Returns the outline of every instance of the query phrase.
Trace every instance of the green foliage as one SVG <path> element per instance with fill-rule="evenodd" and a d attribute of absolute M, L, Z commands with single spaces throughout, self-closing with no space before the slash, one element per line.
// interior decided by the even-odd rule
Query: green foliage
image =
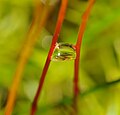
<path fill-rule="evenodd" d="M 115 1 L 111 0 L 96 0 L 95 4 L 88 22 L 85 34 L 83 40 L 80 68 L 80 80 L 79 85 L 81 89 L 81 93 L 78 101 L 78 105 L 79 111 L 78 115 L 120 115 L 120 98 L 120 85 L 119 81 L 120 77 L 120 34 L 119 30 L 120 24 L 120 1 L 118 0 Z M 16 68 L 20 52 L 25 41 L 25 37 L 29 27 L 32 19 L 33 5 L 33 1 L 29 0 L 1 0 L 0 3 L 0 114 L 3 114 L 4 110 L 4 106 L 6 95 L 8 94 L 8 90 L 12 82 L 14 73 Z M 48 115 L 60 115 L 62 114 L 69 115 L 70 112 L 73 111 L 71 106 L 73 93 L 73 65 L 73 61 L 68 61 L 66 62 L 52 62 L 50 66 L 49 70 L 47 74 L 44 86 L 38 105 L 38 109 L 37 114 Z M 39 80 L 40 75 L 42 71 L 49 48 L 51 41 L 52 34 L 53 36 L 56 19 L 58 12 L 58 6 L 57 4 L 50 19 L 47 24 L 43 29 L 39 36 L 39 39 L 27 64 L 24 72 L 24 76 L 19 89 L 15 107 L 13 115 L 29 115 L 31 104 L 36 91 Z M 69 0 L 69 3 L 64 23 L 60 35 L 59 42 L 65 42 L 74 44 L 77 39 L 78 29 L 81 21 L 81 17 L 87 5 L 87 1 L 79 0 Z"/>

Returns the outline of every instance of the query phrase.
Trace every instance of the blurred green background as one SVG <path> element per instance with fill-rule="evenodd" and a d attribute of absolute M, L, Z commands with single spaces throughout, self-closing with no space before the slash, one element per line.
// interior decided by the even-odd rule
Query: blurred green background
<path fill-rule="evenodd" d="M 92 10 L 83 39 L 80 68 L 80 77 L 79 86 L 81 90 L 78 101 L 78 109 L 79 107 L 78 115 L 120 115 L 120 74 L 120 9 L 120 0 L 97 0 Z M 6 100 L 13 78 L 14 73 L 16 68 L 20 52 L 25 40 L 25 36 L 30 26 L 32 20 L 33 14 L 34 5 L 32 0 L 0 0 L 0 115 L 3 115 L 5 107 Z M 73 85 L 74 61 L 67 61 L 63 62 L 52 62 L 48 71 L 38 105 L 37 115 L 70 115 L 71 111 L 73 111 L 71 106 L 73 94 Z M 47 55 L 50 45 L 56 22 L 56 18 L 58 14 L 59 4 L 57 4 L 46 26 L 42 30 L 39 34 L 39 38 L 29 59 L 24 72 L 22 82 L 21 82 L 14 108 L 13 115 L 29 115 L 31 104 L 33 100 L 38 84 L 39 80 Z M 75 44 L 77 38 L 78 30 L 81 20 L 81 16 L 85 9 L 88 2 L 87 0 L 69 0 L 67 11 L 60 35 L 59 42 L 65 42 Z"/>

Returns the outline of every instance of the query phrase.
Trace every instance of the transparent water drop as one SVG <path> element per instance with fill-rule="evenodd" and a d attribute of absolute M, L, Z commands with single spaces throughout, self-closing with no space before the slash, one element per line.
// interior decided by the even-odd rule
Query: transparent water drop
<path fill-rule="evenodd" d="M 72 44 L 64 43 L 57 43 L 52 56 L 51 59 L 53 61 L 60 61 L 73 60 L 76 58 L 76 52 L 75 48 Z"/>

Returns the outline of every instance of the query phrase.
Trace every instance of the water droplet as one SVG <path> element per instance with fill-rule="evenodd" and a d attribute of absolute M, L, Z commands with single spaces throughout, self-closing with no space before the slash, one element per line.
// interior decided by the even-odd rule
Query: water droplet
<path fill-rule="evenodd" d="M 76 52 L 75 48 L 72 44 L 64 43 L 57 43 L 54 50 L 53 54 L 51 58 L 52 61 L 61 61 L 70 60 L 74 60 L 76 57 Z"/>

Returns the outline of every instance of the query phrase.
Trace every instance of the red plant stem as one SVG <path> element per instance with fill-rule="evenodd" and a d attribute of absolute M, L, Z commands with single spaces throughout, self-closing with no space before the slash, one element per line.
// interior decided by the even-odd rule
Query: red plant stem
<path fill-rule="evenodd" d="M 34 115 L 36 111 L 38 99 L 40 94 L 42 90 L 43 85 L 45 78 L 47 72 L 50 64 L 52 54 L 54 50 L 56 43 L 58 39 L 59 35 L 62 25 L 64 19 L 67 6 L 68 0 L 62 0 L 62 1 L 59 13 L 57 22 L 56 27 L 53 38 L 51 46 L 47 57 L 45 65 L 43 69 L 39 84 L 36 94 L 34 98 L 34 100 L 32 104 L 31 113 L 31 115 Z"/>
<path fill-rule="evenodd" d="M 76 97 L 78 95 L 79 91 L 78 83 L 79 79 L 79 68 L 80 56 L 80 52 L 81 46 L 83 35 L 85 31 L 86 26 L 89 15 L 95 0 L 89 0 L 89 4 L 85 12 L 83 13 L 82 20 L 81 24 L 79 29 L 77 42 L 75 48 L 76 46 L 76 57 L 74 65 L 74 97 Z"/>

